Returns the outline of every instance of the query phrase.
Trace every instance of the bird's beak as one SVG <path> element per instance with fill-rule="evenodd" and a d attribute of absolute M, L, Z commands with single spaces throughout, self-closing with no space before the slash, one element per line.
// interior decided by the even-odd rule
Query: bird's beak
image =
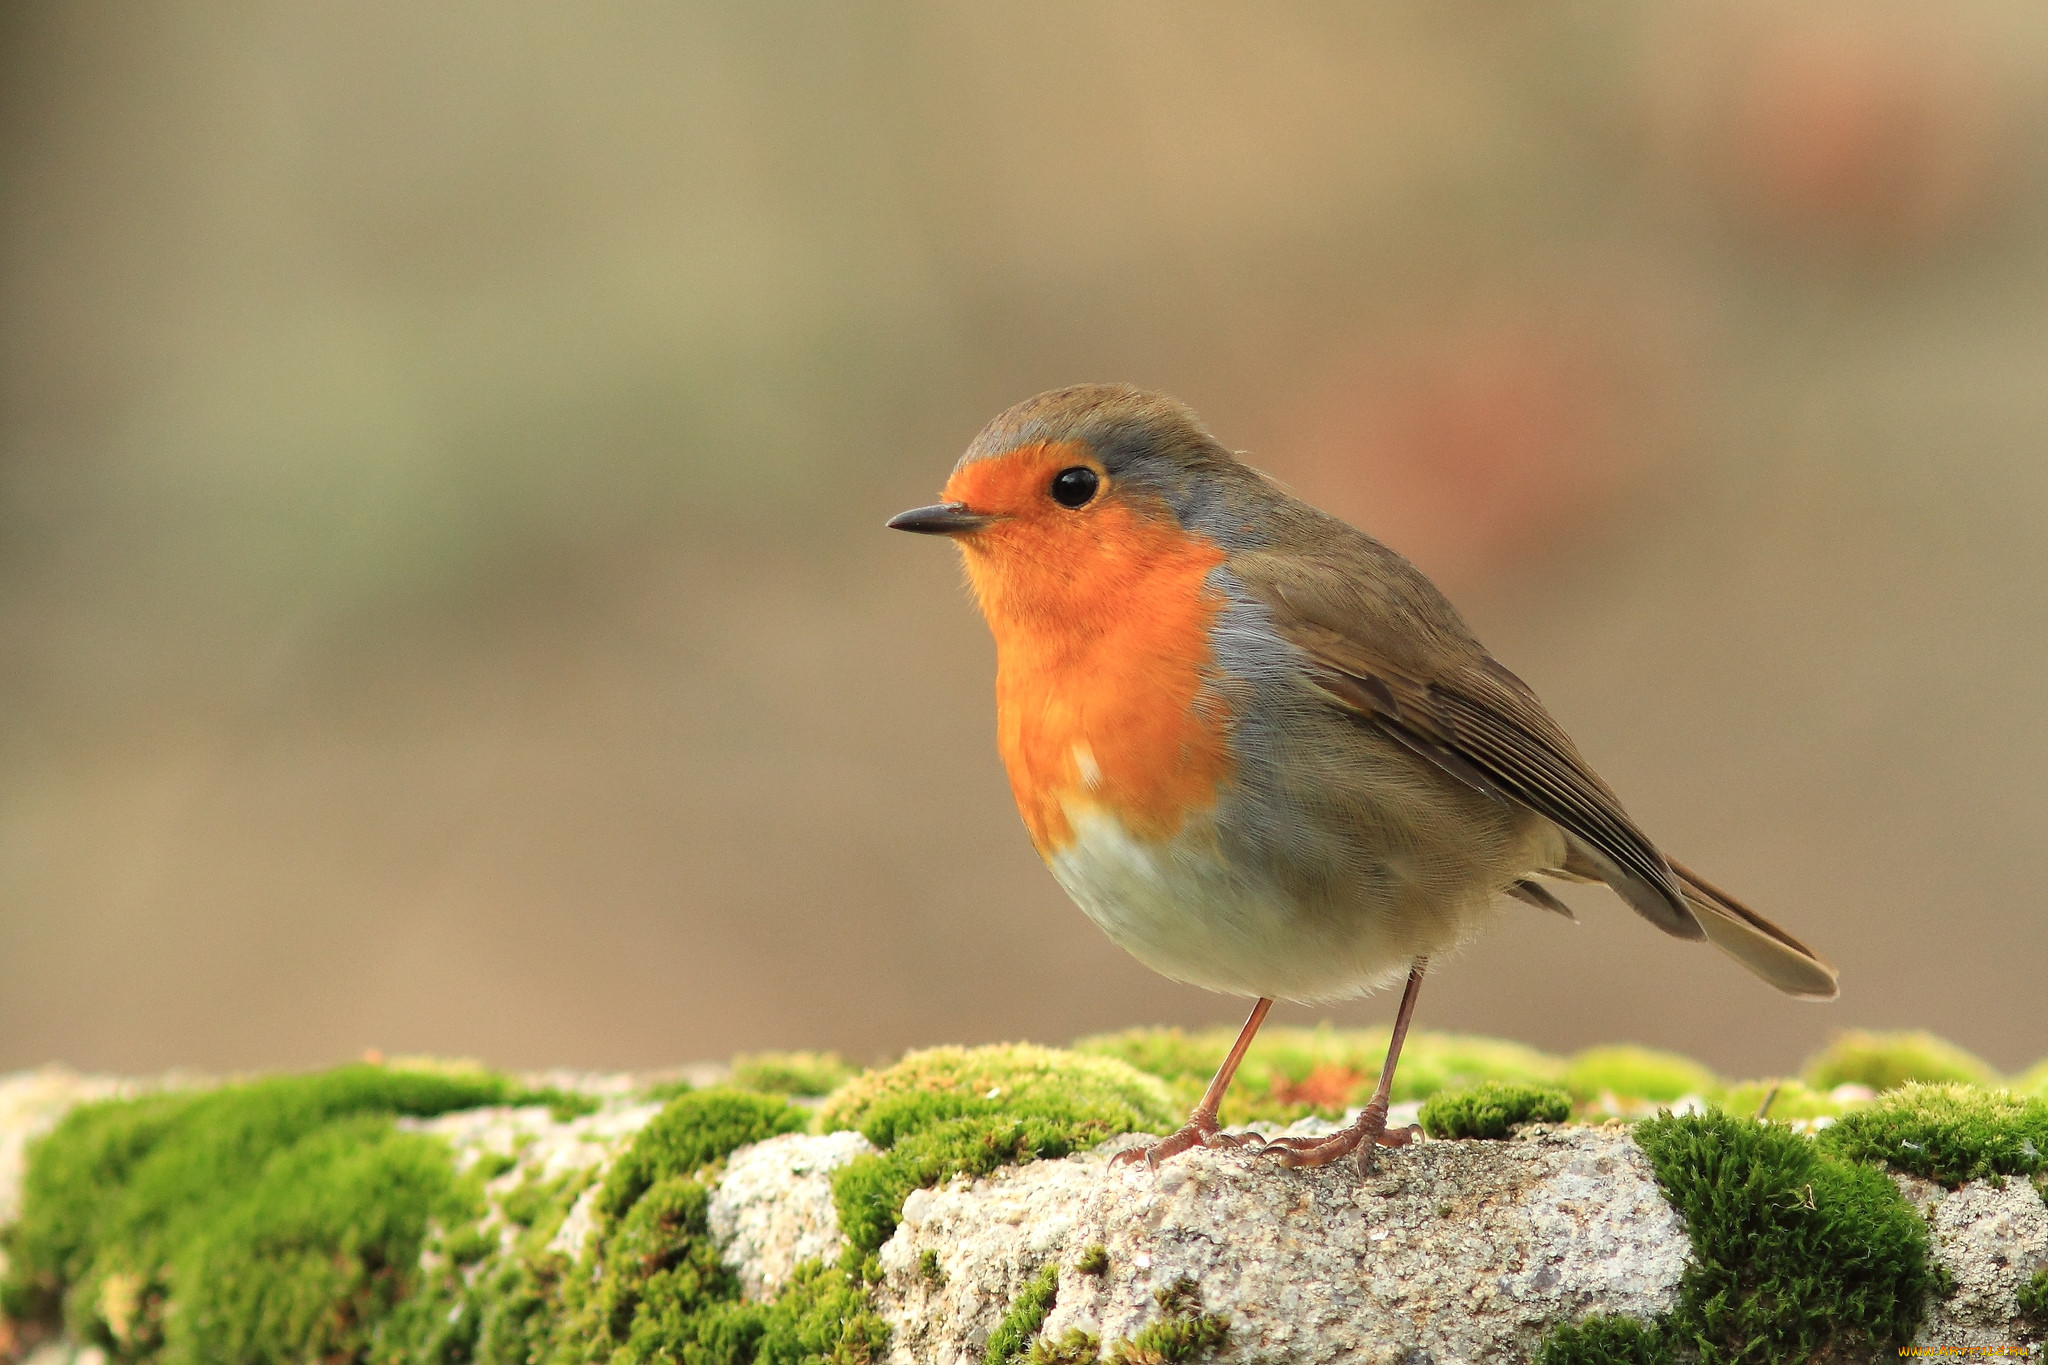
<path fill-rule="evenodd" d="M 996 518 L 969 511 L 965 504 L 956 502 L 937 504 L 908 510 L 893 517 L 886 524 L 888 528 L 924 534 L 955 536 L 972 532 L 986 526 Z"/>

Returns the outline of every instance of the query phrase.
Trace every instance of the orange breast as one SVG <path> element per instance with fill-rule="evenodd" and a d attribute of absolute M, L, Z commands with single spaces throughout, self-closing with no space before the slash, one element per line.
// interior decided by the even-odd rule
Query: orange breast
<path fill-rule="evenodd" d="M 1209 628 L 1225 602 L 1205 582 L 1225 554 L 1207 540 L 1187 536 L 1171 520 L 1120 505 L 1099 507 L 1088 518 L 1002 523 L 964 546 L 969 574 L 998 644 L 998 739 L 1016 801 L 1036 848 L 1048 858 L 1072 842 L 1069 810 L 1093 805 L 1116 815 L 1132 836 L 1146 840 L 1170 839 L 1192 813 L 1210 808 L 1232 769 L 1228 706 L 1206 683 L 1214 676 Z"/>

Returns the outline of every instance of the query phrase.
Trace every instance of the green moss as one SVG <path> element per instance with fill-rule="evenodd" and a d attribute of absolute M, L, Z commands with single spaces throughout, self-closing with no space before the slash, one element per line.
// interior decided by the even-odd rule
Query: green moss
<path fill-rule="evenodd" d="M 293 1191 L 263 1181 L 271 1162 L 325 1129 L 370 1114 L 386 1129 L 395 1115 L 428 1116 L 456 1109 L 509 1102 L 526 1093 L 509 1079 L 469 1069 L 425 1069 L 359 1065 L 311 1075 L 277 1077 L 210 1090 L 82 1106 L 33 1147 L 24 1183 L 22 1216 L 8 1236 L 9 1268 L 0 1299 L 11 1319 L 48 1328 L 60 1317 L 76 1338 L 135 1359 L 151 1358 L 164 1347 L 166 1329 L 200 1302 L 173 1294 L 181 1286 L 194 1297 L 203 1290 L 173 1268 L 194 1266 L 201 1246 L 217 1248 L 225 1225 L 319 1241 L 315 1204 L 335 1218 L 333 1200 L 367 1196 L 387 1177 L 395 1190 L 424 1191 L 416 1145 L 378 1145 L 371 1168 L 321 1159 L 335 1189 Z M 403 1294 L 411 1282 L 410 1262 L 378 1271 L 382 1285 L 365 1304 L 373 1308 Z M 350 1273 L 290 1291 L 314 1298 L 354 1281 Z M 398 1237 L 420 1209 L 408 1204 L 379 1236 Z M 358 1247 L 371 1257 L 387 1242 Z M 335 1312 L 357 1311 L 338 1301 Z M 285 1293 L 273 1283 L 263 1294 Z"/>
<path fill-rule="evenodd" d="M 880 1147 L 891 1147 L 900 1135 L 938 1121 L 972 1115 L 1023 1114 L 1100 1127 L 1104 1133 L 1169 1128 L 1180 1123 L 1182 1112 L 1159 1081 L 1113 1059 L 1023 1044 L 973 1048 L 945 1047 L 910 1054 L 893 1066 L 862 1075 L 836 1091 L 820 1109 L 818 1131 L 857 1129 Z"/>
<path fill-rule="evenodd" d="M 1855 1083 L 1883 1092 L 1913 1082 L 1989 1085 L 1996 1083 L 1996 1072 L 1981 1059 L 1927 1032 L 1847 1032 L 1838 1035 L 1824 1050 L 1810 1059 L 1802 1070 L 1802 1078 L 1816 1090 L 1826 1091 L 1845 1083 Z"/>
<path fill-rule="evenodd" d="M 878 1249 L 895 1230 L 905 1198 L 916 1189 L 933 1187 L 956 1175 L 983 1176 L 1007 1164 L 1019 1164 L 1043 1157 L 1060 1157 L 1085 1149 L 1112 1134 L 1091 1125 L 1076 1125 L 1052 1119 L 999 1114 L 948 1120 L 899 1136 L 894 1147 L 884 1153 L 856 1158 L 833 1173 L 833 1191 L 841 1229 L 853 1246 L 867 1253 Z"/>
<path fill-rule="evenodd" d="M 1821 1117 L 1836 1117 L 1855 1107 L 1856 1103 L 1838 1102 L 1828 1095 L 1814 1091 L 1795 1078 L 1740 1082 L 1730 1087 L 1720 1098 L 1720 1104 L 1730 1115 L 1760 1117 L 1782 1123 Z M 1768 1112 L 1758 1115 L 1767 1100 Z"/>
<path fill-rule="evenodd" d="M 1109 1357 L 1113 1365 L 1158 1365 L 1199 1360 L 1222 1350 L 1227 1343 L 1229 1330 L 1228 1315 L 1205 1312 L 1195 1282 L 1184 1277 L 1154 1294 L 1163 1315 L 1126 1340 L 1112 1346 Z"/>
<path fill-rule="evenodd" d="M 1076 1269 L 1078 1273 L 1097 1277 L 1106 1276 L 1110 1269 L 1110 1260 L 1106 1247 L 1101 1244 L 1094 1244 L 1084 1250 L 1076 1263 Z"/>
<path fill-rule="evenodd" d="M 1499 1140 L 1511 1136 L 1514 1125 L 1535 1122 L 1561 1122 L 1570 1116 L 1571 1098 L 1560 1088 L 1514 1083 L 1490 1082 L 1469 1089 L 1437 1093 L 1423 1104 L 1419 1120 L 1430 1137 Z"/>
<path fill-rule="evenodd" d="M 1109 1058 L 1082 1056 L 1024 1044 L 977 1049 L 942 1048 L 911 1055 L 895 1066 L 857 1078 L 826 1101 L 820 1123 L 827 1128 L 855 1127 L 885 1151 L 853 1160 L 833 1174 L 834 1195 L 842 1229 L 852 1245 L 864 1252 L 876 1250 L 894 1231 L 906 1195 L 958 1175 L 981 1176 L 1004 1165 L 1079 1152 L 1121 1132 L 1169 1126 L 1176 1121 L 1172 1103 L 1161 1083 Z"/>
<path fill-rule="evenodd" d="M 2044 1059 L 2014 1078 L 2010 1088 L 2016 1093 L 2032 1097 L 2048 1099 L 2048 1059 Z"/>
<path fill-rule="evenodd" d="M 1264 1028 L 1245 1058 L 1221 1112 L 1223 1123 L 1290 1122 L 1312 1114 L 1333 1117 L 1367 1102 L 1376 1084 L 1389 1036 L 1388 1029 L 1344 1030 L 1323 1028 Z M 1440 1090 L 1467 1087 L 1489 1080 L 1554 1083 L 1564 1071 L 1561 1059 L 1515 1044 L 1477 1037 L 1421 1032 L 1408 1036 L 1392 1097 L 1397 1101 L 1427 1098 Z M 1237 1035 L 1236 1029 L 1221 1028 L 1191 1033 L 1176 1029 L 1141 1029 L 1083 1039 L 1074 1046 L 1086 1054 L 1115 1057 L 1168 1083 L 1177 1109 L 1184 1114 L 1197 1101 Z"/>
<path fill-rule="evenodd" d="M 1675 1344 L 1694 1348 L 1703 1364 L 1871 1358 L 1910 1338 L 1928 1297 L 1943 1281 L 1930 1259 L 1927 1229 L 1885 1174 L 1871 1167 L 1834 1158 L 1783 1126 L 1715 1113 L 1659 1116 L 1633 1130 L 1670 1202 L 1686 1221 L 1694 1254 L 1681 1279 L 1679 1304 L 1666 1325 Z"/>
<path fill-rule="evenodd" d="M 662 1178 L 694 1170 L 726 1155 L 738 1147 L 805 1127 L 808 1116 L 779 1098 L 726 1089 L 715 1089 L 679 1095 L 637 1135 L 633 1143 L 611 1168 L 598 1197 L 598 1212 L 605 1217 L 619 1218 Z"/>
<path fill-rule="evenodd" d="M 55 1129 L 31 1147 L 23 1181 L 21 1216 L 5 1233 L 8 1274 L 0 1283 L 0 1310 L 17 1323 L 56 1326 L 67 1289 L 85 1282 L 99 1249 L 99 1232 L 132 1173 L 202 1096 L 194 1093 L 174 1093 L 82 1105 L 70 1111 Z"/>
<path fill-rule="evenodd" d="M 427 1365 L 534 1365 L 551 1357 L 551 1340 L 561 1302 L 561 1282 L 571 1267 L 569 1258 L 548 1248 L 580 1195 L 594 1182 L 595 1172 L 579 1171 L 552 1178 L 532 1173 L 499 1198 L 498 1213 L 512 1233 L 510 1248 L 499 1252 L 500 1236 L 489 1226 L 454 1227 L 438 1248 L 446 1260 L 415 1296 L 399 1306 L 387 1324 L 378 1361 L 421 1362 Z M 487 1257 L 474 1266 L 461 1254 L 474 1238 L 487 1246 Z"/>
<path fill-rule="evenodd" d="M 949 1279 L 941 1264 L 937 1249 L 927 1248 L 920 1253 L 918 1264 L 918 1273 L 920 1278 L 933 1289 L 942 1289 Z"/>
<path fill-rule="evenodd" d="M 687 1078 L 675 1077 L 669 1079 L 655 1081 L 641 1088 L 636 1094 L 642 1101 L 652 1103 L 664 1103 L 697 1088 Z"/>
<path fill-rule="evenodd" d="M 1667 1103 L 1689 1095 L 1710 1099 L 1720 1094 L 1724 1083 L 1707 1068 L 1678 1054 L 1629 1045 L 1613 1045 L 1588 1049 L 1572 1056 L 1560 1081 L 1578 1103 L 1590 1104 L 1605 1096 Z"/>
<path fill-rule="evenodd" d="M 1170 1365 L 1201 1360 L 1222 1351 L 1228 1342 L 1229 1317 L 1204 1311 L 1195 1281 L 1184 1277 L 1154 1293 L 1162 1315 L 1131 1337 L 1112 1344 L 1106 1358 L 1110 1365 Z M 1055 1342 L 1036 1341 L 1026 1358 L 1026 1365 L 1100 1365 L 1105 1359 L 1098 1337 L 1072 1328 Z"/>
<path fill-rule="evenodd" d="M 596 1096 L 574 1091 L 564 1091 L 553 1087 L 522 1091 L 507 1102 L 519 1105 L 543 1105 L 549 1109 L 551 1118 L 559 1124 L 597 1112 L 603 1106 Z"/>
<path fill-rule="evenodd" d="M 687 1093 L 670 1103 L 619 1156 L 593 1205 L 597 1225 L 577 1261 L 548 1248 L 594 1173 L 528 1178 L 486 1196 L 485 1185 L 513 1168 L 506 1157 L 482 1157 L 460 1176 L 446 1143 L 397 1128 L 392 1117 L 500 1103 L 546 1103 L 559 1114 L 588 1108 L 583 1096 L 525 1090 L 504 1079 L 469 1070 L 357 1068 L 77 1110 L 34 1151 L 23 1219 L 9 1235 L 8 1314 L 52 1327 L 61 1313 L 74 1333 L 130 1363 L 355 1361 L 368 1365 L 565 1365 L 586 1361 L 688 1360 L 693 1365 L 862 1365 L 880 1355 L 887 1334 L 869 1298 L 878 1269 L 869 1258 L 802 1266 L 772 1303 L 747 1303 L 715 1253 L 705 1221 L 710 1175 L 733 1147 L 801 1127 L 807 1116 L 778 1097 L 729 1089 Z"/>
<path fill-rule="evenodd" d="M 176 1254 L 167 1279 L 177 1290 L 165 1303 L 162 1360 L 170 1365 L 229 1360 L 255 1365 L 284 1365 L 309 1359 L 356 1360 L 367 1358 L 383 1319 L 411 1290 L 430 1220 L 471 1220 L 483 1212 L 474 1191 L 456 1180 L 448 1147 L 437 1139 L 399 1132 L 382 1116 L 362 1116 L 326 1126 L 271 1157 L 245 1194 L 198 1227 Z M 122 1345 L 147 1349 L 151 1335 L 141 1324 L 108 1323 Z"/>
<path fill-rule="evenodd" d="M 849 1080 L 856 1073 L 836 1053 L 798 1051 L 794 1052 L 767 1052 L 736 1057 L 732 1064 L 731 1084 L 738 1088 L 802 1097 L 821 1097 L 829 1094 Z"/>
<path fill-rule="evenodd" d="M 553 1325 L 542 1342 L 527 1333 L 525 1361 L 584 1362 L 681 1360 L 696 1365 L 794 1365 L 806 1361 L 867 1362 L 881 1353 L 887 1330 L 873 1309 L 868 1286 L 879 1272 L 869 1259 L 850 1253 L 837 1267 L 805 1262 L 772 1303 L 743 1303 L 736 1278 L 719 1260 L 706 1223 L 712 1168 L 735 1147 L 799 1127 L 803 1113 L 780 1099 L 738 1091 L 712 1090 L 681 1095 L 639 1134 L 615 1164 L 595 1202 L 597 1224 L 582 1256 L 572 1268 L 536 1259 L 526 1271 L 542 1307 L 528 1319 Z"/>
<path fill-rule="evenodd" d="M 887 1346 L 888 1327 L 873 1309 L 869 1291 L 880 1272 L 869 1262 L 854 1263 L 848 1257 L 836 1268 L 813 1261 L 797 1268 L 789 1285 L 759 1315 L 761 1333 L 753 1360 L 760 1365 L 865 1365 L 880 1358 Z"/>
<path fill-rule="evenodd" d="M 2048 1267 L 2036 1272 L 2028 1283 L 2024 1285 L 2017 1291 L 2016 1302 L 2021 1315 L 2036 1328 L 2048 1328 Z"/>
<path fill-rule="evenodd" d="M 1026 1358 L 1026 1365 L 1097 1365 L 1101 1358 L 1100 1339 L 1094 1335 L 1078 1328 L 1071 1328 L 1056 1341 L 1041 1340 L 1034 1342 Z"/>
<path fill-rule="evenodd" d="M 1853 1160 L 1878 1162 L 1896 1170 L 1953 1185 L 1984 1177 L 2033 1174 L 2043 1168 L 2048 1146 L 2048 1101 L 1966 1086 L 1909 1084 L 1844 1117 L 1818 1135 L 1818 1142 L 1832 1153 Z"/>
<path fill-rule="evenodd" d="M 517 1158 L 509 1153 L 484 1152 L 479 1155 L 470 1168 L 479 1180 L 487 1182 L 514 1169 L 517 1164 Z"/>
<path fill-rule="evenodd" d="M 1539 1346 L 1536 1356 L 1537 1365 L 1670 1365 L 1677 1360 L 1663 1327 L 1631 1318 L 1596 1316 L 1575 1324 L 1562 1325 L 1553 1330 Z"/>
<path fill-rule="evenodd" d="M 984 1355 L 985 1365 L 1009 1365 L 1022 1354 L 1054 1305 L 1057 1297 L 1057 1266 L 1048 1264 L 1022 1288 L 999 1323 L 989 1334 Z"/>

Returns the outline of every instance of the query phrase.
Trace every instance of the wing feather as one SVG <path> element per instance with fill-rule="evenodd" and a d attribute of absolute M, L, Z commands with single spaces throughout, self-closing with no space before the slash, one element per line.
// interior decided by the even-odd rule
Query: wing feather
<path fill-rule="evenodd" d="M 1375 726 L 1455 779 L 1498 800 L 1513 801 L 1543 816 L 1563 831 L 1574 852 L 1598 871 L 1632 907 L 1670 934 L 1696 940 L 1705 935 L 1670 867 L 1523 682 L 1487 655 L 1438 596 L 1423 603 L 1438 610 L 1420 615 L 1396 596 L 1362 593 L 1355 585 L 1375 566 L 1335 564 L 1326 559 L 1242 551 L 1231 559 L 1230 570 L 1269 606 L 1280 634 L 1308 654 L 1314 684 L 1335 703 Z M 1411 577 L 1399 585 L 1411 595 L 1432 590 L 1406 562 L 1368 541 Z"/>

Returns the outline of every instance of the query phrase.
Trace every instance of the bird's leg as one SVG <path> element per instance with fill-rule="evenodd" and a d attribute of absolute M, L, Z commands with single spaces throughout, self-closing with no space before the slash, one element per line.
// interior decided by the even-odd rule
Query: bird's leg
<path fill-rule="evenodd" d="M 1264 1141 L 1252 1134 L 1242 1138 L 1225 1136 L 1219 1132 L 1218 1115 L 1220 1105 L 1236 1071 L 1273 1002 L 1270 998 L 1260 998 L 1254 1006 L 1235 1043 L 1222 1063 L 1186 1124 L 1176 1132 L 1158 1143 L 1121 1152 L 1113 1159 L 1117 1163 L 1134 1163 L 1142 1159 L 1149 1167 L 1195 1146 L 1233 1147 Z"/>
<path fill-rule="evenodd" d="M 1411 968 L 1397 1014 L 1379 1082 L 1369 1102 L 1355 1123 L 1323 1139 L 1282 1138 L 1260 1149 L 1287 1167 L 1323 1166 L 1355 1151 L 1361 1175 L 1372 1173 L 1378 1146 L 1401 1147 L 1411 1143 L 1415 1131 L 1411 1126 L 1388 1134 L 1386 1126 L 1392 1081 L 1428 960 L 1419 957 Z"/>

